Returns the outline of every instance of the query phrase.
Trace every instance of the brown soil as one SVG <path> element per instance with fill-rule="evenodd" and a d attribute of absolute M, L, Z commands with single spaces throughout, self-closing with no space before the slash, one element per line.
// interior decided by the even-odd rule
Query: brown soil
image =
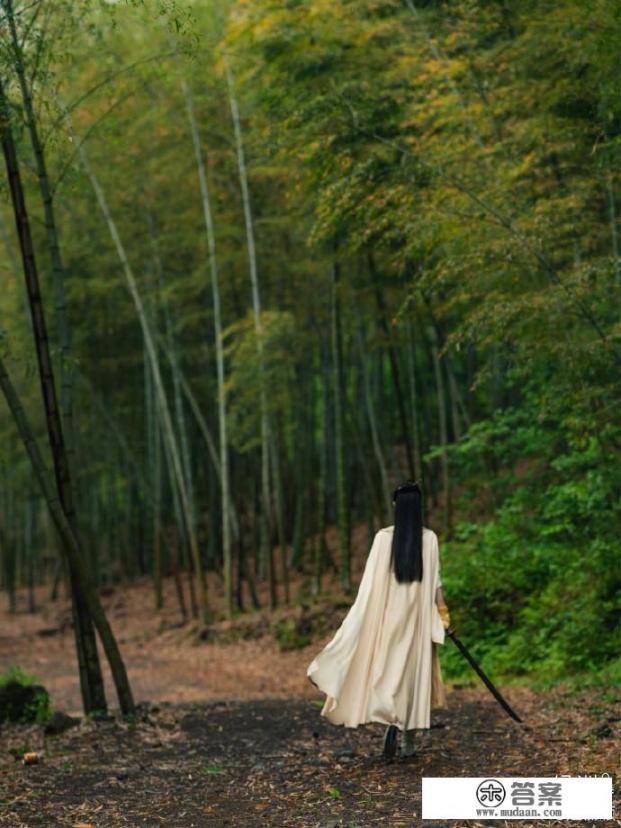
<path fill-rule="evenodd" d="M 225 699 L 249 699 L 266 696 L 283 698 L 298 697 L 313 698 L 315 693 L 302 668 L 331 637 L 351 602 L 340 593 L 336 573 L 330 569 L 324 577 L 322 602 L 319 608 L 326 615 L 325 634 L 303 650 L 282 652 L 270 631 L 279 617 L 294 618 L 300 614 L 299 597 L 308 587 L 308 579 L 298 576 L 292 578 L 290 587 L 291 607 L 270 612 L 268 587 L 262 580 L 256 585 L 261 610 L 254 610 L 244 582 L 244 604 L 248 611 L 231 621 L 224 620 L 223 579 L 211 572 L 208 578 L 208 593 L 211 610 L 223 619 L 212 624 L 208 641 L 197 641 L 195 622 L 183 623 L 172 578 L 164 578 L 164 608 L 156 613 L 152 588 L 148 579 L 103 589 L 101 599 L 122 652 L 136 701 L 202 702 Z M 6 610 L 6 597 L 0 610 L 0 674 L 14 665 L 36 675 L 49 690 L 53 705 L 70 713 L 82 711 L 70 603 L 65 594 L 56 603 L 49 600 L 50 587 L 36 588 L 36 613 L 26 612 L 27 597 L 24 591 L 18 593 L 17 612 L 13 615 Z M 353 533 L 352 581 L 358 584 L 368 549 L 366 527 L 356 527 Z M 113 686 L 103 652 L 99 646 L 110 705 L 115 705 Z M 183 578 L 188 606 L 187 581 Z M 220 642 L 234 641 L 225 648 Z M 279 602 L 284 598 L 279 588 Z"/>
<path fill-rule="evenodd" d="M 0 728 L 0 825 L 15 828 L 88 825 L 97 828 L 137 827 L 202 828 L 232 825 L 319 828 L 331 826 L 420 825 L 421 776 L 541 776 L 619 773 L 620 691 L 585 690 L 577 694 L 560 686 L 544 693 L 516 686 L 502 690 L 526 723 L 521 725 L 508 718 L 483 686 L 448 688 L 446 708 L 433 709 L 430 741 L 415 758 L 387 760 L 380 754 L 384 727 L 376 723 L 352 730 L 333 726 L 319 715 L 323 697 L 306 679 L 306 666 L 331 636 L 344 612 L 343 605 L 329 618 L 325 634 L 304 648 L 282 653 L 270 630 L 274 618 L 265 610 L 214 626 L 213 640 L 197 641 L 192 622 L 180 627 L 172 583 L 166 582 L 166 609 L 155 614 L 151 590 L 146 581 L 122 587 L 103 597 L 107 612 L 122 649 L 136 699 L 142 703 L 136 722 L 127 722 L 116 716 L 107 721 L 86 721 L 60 736 L 45 736 L 42 725 L 13 725 Z M 50 604 L 42 588 L 38 591 L 39 612 L 0 613 L 0 673 L 13 665 L 35 674 L 50 691 L 53 706 L 80 715 L 79 689 L 68 601 Z M 26 749 L 40 752 L 41 762 L 27 766 L 20 760 Z M 216 606 L 221 599 L 221 583 L 215 578 L 209 589 Z M 547 820 L 542 825 L 587 826 L 591 823 Z M 114 706 L 112 686 L 106 669 L 109 703 Z M 509 825 L 487 819 L 479 825 Z M 300 583 L 293 585 L 292 596 L 297 596 Z M 597 825 L 620 825 L 619 819 Z"/>

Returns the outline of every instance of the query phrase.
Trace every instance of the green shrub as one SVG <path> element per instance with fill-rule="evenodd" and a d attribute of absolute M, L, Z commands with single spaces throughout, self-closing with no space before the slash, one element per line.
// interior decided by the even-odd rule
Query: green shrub
<path fill-rule="evenodd" d="M 48 691 L 41 685 L 37 683 L 36 677 L 24 672 L 19 668 L 13 667 L 0 676 L 0 722 L 7 721 L 22 723 L 47 721 L 51 713 Z"/>
<path fill-rule="evenodd" d="M 491 677 L 546 676 L 548 681 L 601 676 L 618 677 L 621 646 L 621 569 L 618 550 L 621 525 L 621 476 L 618 472 L 618 453 L 606 448 L 601 438 L 572 432 L 565 424 L 552 423 L 547 427 L 527 412 L 499 412 L 491 421 L 477 424 L 452 451 L 453 468 L 466 493 L 458 506 L 459 515 L 453 538 L 441 545 L 442 579 L 455 630 Z M 448 679 L 464 675 L 464 659 L 451 644 L 442 649 L 443 668 Z M 499 469 L 498 480 L 489 480 L 489 456 L 495 456 Z M 479 503 L 490 509 L 486 515 L 475 513 Z"/>
<path fill-rule="evenodd" d="M 311 640 L 311 631 L 294 619 L 289 618 L 277 621 L 273 626 L 273 633 L 281 651 L 291 650 L 305 647 Z"/>

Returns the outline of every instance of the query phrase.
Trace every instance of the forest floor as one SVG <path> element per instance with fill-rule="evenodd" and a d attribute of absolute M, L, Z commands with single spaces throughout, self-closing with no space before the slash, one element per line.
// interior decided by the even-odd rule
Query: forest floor
<path fill-rule="evenodd" d="M 272 826 L 309 828 L 431 825 L 510 825 L 505 821 L 421 821 L 421 776 L 539 776 L 612 774 L 617 814 L 621 813 L 618 794 L 621 693 L 620 689 L 577 689 L 559 685 L 545 692 L 515 685 L 502 690 L 525 722 L 520 725 L 508 717 L 478 680 L 471 686 L 447 684 L 447 705 L 433 710 L 430 737 L 416 757 L 387 759 L 381 755 L 384 726 L 374 723 L 353 730 L 333 726 L 320 716 L 323 697 L 305 677 L 306 666 L 330 638 L 346 610 L 341 606 L 326 621 L 325 633 L 303 648 L 282 652 L 271 632 L 267 610 L 219 623 L 214 637 L 198 642 L 190 624 L 179 625 L 172 584 L 167 582 L 165 610 L 155 614 L 149 584 L 142 582 L 105 592 L 103 600 L 124 656 L 140 712 L 132 722 L 115 715 L 107 720 L 85 720 L 59 736 L 46 735 L 42 724 L 0 726 L 0 826 L 15 828 L 91 826 L 95 828 L 147 827 L 192 828 Z M 36 675 L 50 692 L 52 707 L 80 716 L 79 691 L 68 600 L 49 603 L 45 590 L 37 591 L 37 613 L 0 611 L 0 673 L 13 666 Z M 621 825 L 620 818 L 608 822 L 541 820 L 540 825 Z M 40 753 L 39 763 L 25 766 L 21 758 L 26 750 Z M 110 703 L 114 700 L 107 668 L 106 681 Z M 210 594 L 217 597 L 219 586 L 213 583 Z"/>

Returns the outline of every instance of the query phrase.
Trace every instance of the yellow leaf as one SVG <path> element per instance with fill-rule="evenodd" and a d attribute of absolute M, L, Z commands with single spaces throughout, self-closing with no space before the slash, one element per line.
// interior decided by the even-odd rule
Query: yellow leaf
<path fill-rule="evenodd" d="M 38 753 L 34 752 L 27 752 L 23 754 L 23 762 L 27 765 L 34 764 L 38 763 L 40 758 Z"/>

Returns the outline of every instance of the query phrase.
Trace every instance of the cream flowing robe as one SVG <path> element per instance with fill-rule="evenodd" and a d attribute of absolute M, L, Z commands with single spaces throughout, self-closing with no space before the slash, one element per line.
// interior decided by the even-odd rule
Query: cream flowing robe
<path fill-rule="evenodd" d="M 446 705 L 437 647 L 445 641 L 445 630 L 435 602 L 436 588 L 441 586 L 438 539 L 434 531 L 423 527 L 423 581 L 399 584 L 390 566 L 393 526 L 377 531 L 367 560 L 356 598 L 335 635 L 308 667 L 306 676 L 327 696 L 321 714 L 333 723 L 353 727 L 369 722 L 395 724 L 401 729 L 430 728 L 430 707 Z"/>

